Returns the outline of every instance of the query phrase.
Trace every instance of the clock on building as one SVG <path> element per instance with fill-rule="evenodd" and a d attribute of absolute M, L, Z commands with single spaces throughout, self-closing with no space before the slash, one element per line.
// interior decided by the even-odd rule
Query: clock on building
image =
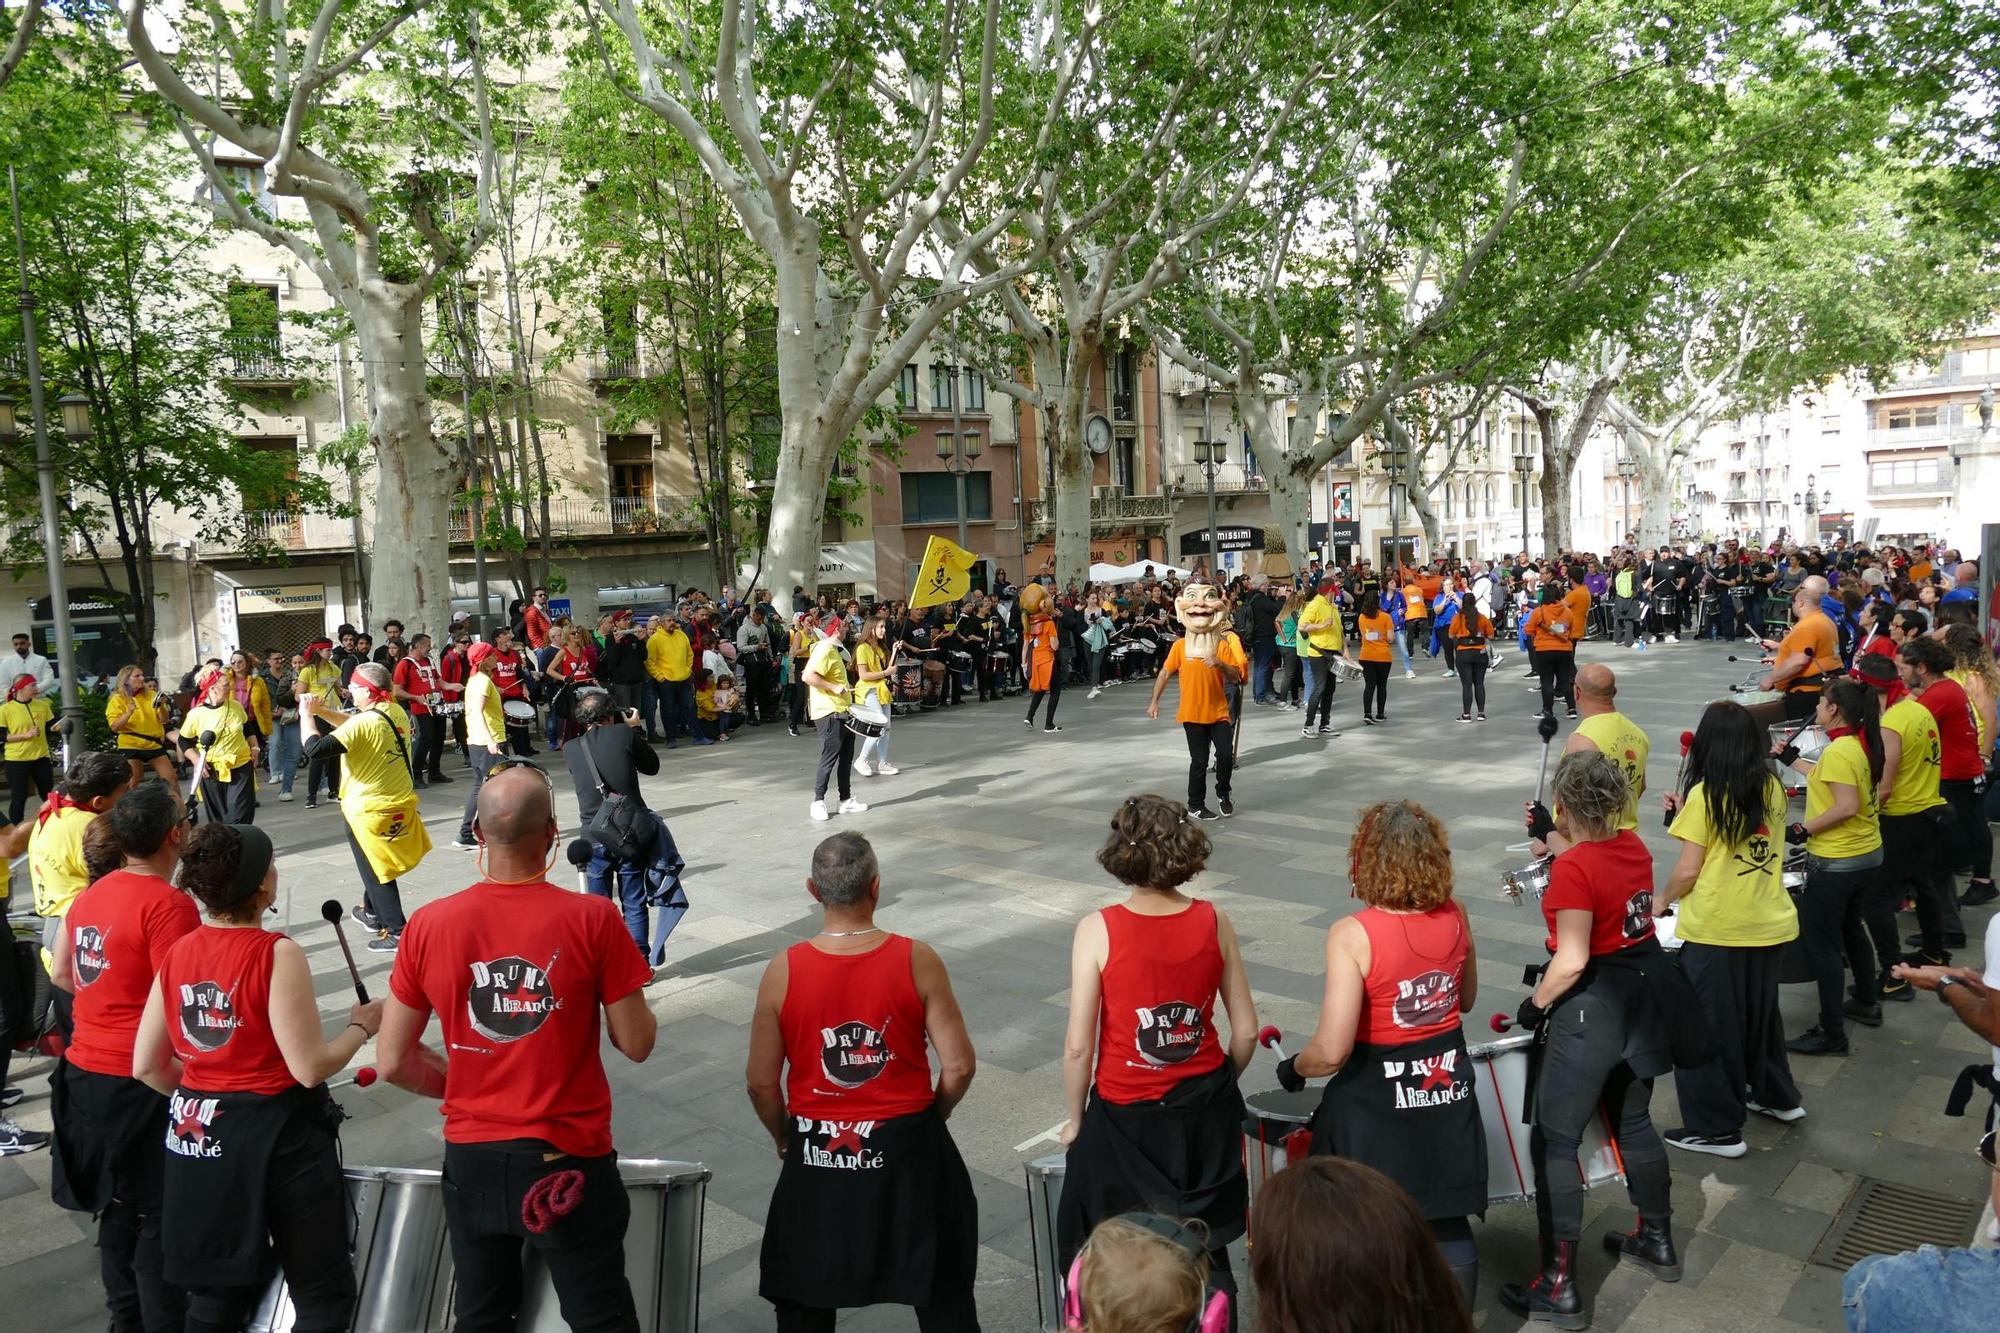
<path fill-rule="evenodd" d="M 1105 417 L 1098 415 L 1090 418 L 1086 424 L 1085 431 L 1086 442 L 1091 452 L 1100 455 L 1108 452 L 1113 436 L 1111 424 Z"/>

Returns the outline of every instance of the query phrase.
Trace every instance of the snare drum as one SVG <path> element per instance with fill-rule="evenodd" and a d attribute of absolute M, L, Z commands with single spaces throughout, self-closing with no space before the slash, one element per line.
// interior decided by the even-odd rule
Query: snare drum
<path fill-rule="evenodd" d="M 448 702 L 437 704 L 433 711 L 442 717 L 455 717 L 462 716 L 464 712 L 464 704 L 460 702 Z"/>
<path fill-rule="evenodd" d="M 1534 903 L 1540 902 L 1548 887 L 1553 856 L 1545 856 L 1520 869 L 1503 872 L 1502 881 L 1502 894 L 1519 903 L 1524 896 Z"/>
<path fill-rule="evenodd" d="M 343 1173 L 355 1224 L 352 1257 L 358 1289 L 352 1333 L 430 1333 L 446 1329 L 451 1322 L 453 1269 L 445 1226 L 440 1171 L 349 1166 Z M 286 1333 L 294 1327 L 295 1314 L 282 1273 L 267 1290 L 245 1333 Z"/>
<path fill-rule="evenodd" d="M 620 1158 L 618 1167 L 632 1211 L 625 1237 L 625 1269 L 637 1309 L 641 1333 L 694 1333 L 696 1328 L 705 1188 L 713 1173 L 696 1163 Z M 539 1251 L 530 1246 L 524 1263 L 522 1303 L 516 1327 L 519 1333 L 567 1333 L 553 1285 Z"/>
<path fill-rule="evenodd" d="M 1475 1065 L 1475 1090 L 1487 1145 L 1489 1203 L 1532 1201 L 1536 1195 L 1537 1181 L 1529 1150 L 1531 1126 L 1527 1097 L 1530 1051 L 1535 1038 L 1530 1033 L 1468 1048 Z M 1601 1106 L 1586 1127 L 1579 1148 L 1578 1158 L 1585 1186 L 1593 1187 L 1624 1179 L 1624 1167 L 1605 1114 Z"/>
<path fill-rule="evenodd" d="M 1338 655 L 1331 655 L 1321 659 L 1330 664 L 1335 675 L 1339 680 L 1350 683 L 1360 680 L 1364 673 L 1358 664 Z"/>
<path fill-rule="evenodd" d="M 1038 1312 L 1038 1327 L 1045 1333 L 1062 1333 L 1062 1283 L 1066 1275 L 1058 1270 L 1058 1251 L 1056 1235 L 1057 1211 L 1066 1175 L 1066 1154 L 1059 1153 L 1038 1158 L 1025 1165 L 1029 1212 L 1030 1238 Z"/>
<path fill-rule="evenodd" d="M 886 732 L 890 723 L 890 715 L 877 704 L 858 702 L 851 705 L 845 716 L 845 727 L 861 739 L 877 739 Z"/>
<path fill-rule="evenodd" d="M 535 707 L 525 700 L 509 699 L 503 701 L 503 713 L 508 724 L 532 724 L 535 719 Z"/>
<path fill-rule="evenodd" d="M 951 649 L 948 653 L 950 671 L 959 672 L 971 671 L 974 666 L 973 655 L 969 652 Z"/>
<path fill-rule="evenodd" d="M 1312 1134 L 1311 1121 L 1320 1104 L 1322 1092 L 1313 1088 L 1294 1092 L 1276 1089 L 1248 1095 L 1244 1100 L 1249 1112 L 1244 1125 L 1244 1156 L 1251 1201 L 1273 1173 L 1304 1160 L 1310 1155 Z"/>

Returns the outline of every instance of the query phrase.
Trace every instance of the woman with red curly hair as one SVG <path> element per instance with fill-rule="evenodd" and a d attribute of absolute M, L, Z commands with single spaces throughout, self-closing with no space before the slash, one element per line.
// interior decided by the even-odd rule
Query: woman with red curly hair
<path fill-rule="evenodd" d="M 1362 1162 L 1386 1174 L 1409 1194 L 1433 1231 L 1469 1308 L 1477 1285 L 1478 1259 L 1467 1215 L 1484 1212 L 1487 1197 L 1485 1139 L 1460 1019 L 1477 992 L 1476 954 L 1464 909 L 1452 898 L 1453 876 L 1447 833 L 1437 818 L 1413 802 L 1382 802 L 1361 812 L 1349 850 L 1353 891 L 1367 906 L 1328 930 L 1323 1008 L 1311 1040 L 1279 1068 L 1280 1084 L 1295 1092 L 1310 1078 L 1331 1075 L 1313 1122 L 1312 1152 Z"/>
<path fill-rule="evenodd" d="M 1059 1138 L 1068 1151 L 1063 1193 L 1057 1209 L 1058 1270 L 1063 1272 L 1099 1222 L 1137 1209 L 1205 1224 L 1211 1285 L 1235 1295 L 1226 1245 L 1244 1233 L 1248 1187 L 1241 1154 L 1245 1108 L 1236 1080 L 1255 1050 L 1256 1012 L 1232 923 L 1214 904 L 1181 892 L 1208 861 L 1210 839 L 1182 804 L 1152 794 L 1129 797 L 1116 810 L 1098 863 L 1130 890 L 1125 902 L 1085 916 L 1075 932 L 1063 1078 L 1070 1116 Z M 1226 1045 L 1217 1036 L 1213 1012 L 1219 995 L 1231 1028 Z"/>

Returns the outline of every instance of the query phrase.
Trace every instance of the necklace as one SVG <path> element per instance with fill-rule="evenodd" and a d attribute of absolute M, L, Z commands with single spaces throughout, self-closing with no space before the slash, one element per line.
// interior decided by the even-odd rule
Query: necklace
<path fill-rule="evenodd" d="M 879 932 L 882 928 L 878 926 L 873 926 L 860 930 L 835 932 L 823 930 L 819 934 L 826 937 L 837 938 L 856 936 Z"/>

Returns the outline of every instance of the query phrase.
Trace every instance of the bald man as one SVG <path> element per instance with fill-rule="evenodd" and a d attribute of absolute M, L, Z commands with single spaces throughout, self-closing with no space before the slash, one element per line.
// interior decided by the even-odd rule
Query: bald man
<path fill-rule="evenodd" d="M 1617 685 L 1613 671 L 1601 663 L 1590 663 L 1576 671 L 1575 693 L 1580 719 L 1563 749 L 1563 755 L 1593 750 L 1608 756 L 1625 774 L 1630 788 L 1626 808 L 1618 827 L 1622 830 L 1637 830 L 1639 804 L 1645 790 L 1645 774 L 1650 755 L 1650 740 L 1641 727 L 1617 710 Z M 1547 836 L 1551 852 L 1559 852 L 1569 845 L 1559 832 Z"/>
<path fill-rule="evenodd" d="M 1979 573 L 1977 563 L 1968 561 L 1958 564 L 1954 572 L 1954 587 L 1940 598 L 1940 603 L 1965 602 L 1976 602 Z"/>
<path fill-rule="evenodd" d="M 1782 641 L 1761 640 L 1762 647 L 1773 653 L 1772 669 L 1760 684 L 1762 690 L 1781 690 L 1784 694 L 1780 716 L 1783 720 L 1801 721 L 1815 712 L 1826 673 L 1841 669 L 1838 631 L 1820 605 L 1828 593 L 1828 582 L 1816 574 L 1802 580 L 1791 600 L 1794 623 Z M 1779 720 L 1759 715 L 1760 723 Z"/>
<path fill-rule="evenodd" d="M 600 1052 L 600 1027 L 621 1054 L 638 1063 L 652 1052 L 657 1026 L 641 989 L 651 977 L 611 900 L 557 888 L 544 878 L 559 837 L 548 778 L 533 766 L 503 757 L 483 782 L 473 829 L 486 879 L 412 913 L 395 964 L 378 1044 L 378 1071 L 398 1087 L 444 1101 L 446 1220 L 457 1275 L 456 1326 L 463 1333 L 511 1333 L 521 1306 L 524 1243 L 537 1249 L 550 1274 L 565 1324 L 577 1333 L 637 1333 L 640 1326 L 623 1259 L 629 1211 L 612 1144 L 610 1092 Z M 424 1046 L 420 1038 L 435 1013 L 449 1057 Z"/>

